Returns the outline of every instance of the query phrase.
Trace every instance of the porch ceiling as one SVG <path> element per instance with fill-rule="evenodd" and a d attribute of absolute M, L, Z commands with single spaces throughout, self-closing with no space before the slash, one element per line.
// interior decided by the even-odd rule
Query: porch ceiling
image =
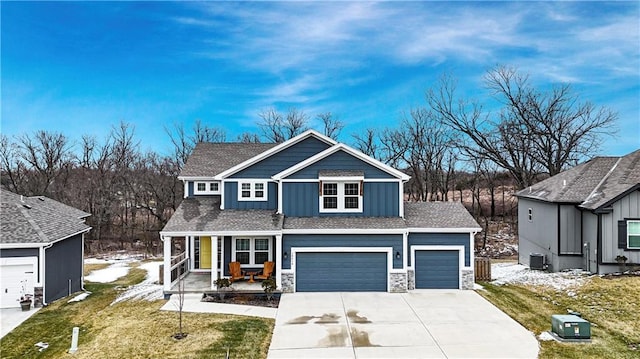
<path fill-rule="evenodd" d="M 283 216 L 277 214 L 272 210 L 234 210 L 232 209 L 220 210 L 220 201 L 219 197 L 200 197 L 196 198 L 185 198 L 164 228 L 162 232 L 188 232 L 192 231 L 205 232 L 205 231 L 216 232 L 253 231 L 277 231 L 282 229 Z"/>

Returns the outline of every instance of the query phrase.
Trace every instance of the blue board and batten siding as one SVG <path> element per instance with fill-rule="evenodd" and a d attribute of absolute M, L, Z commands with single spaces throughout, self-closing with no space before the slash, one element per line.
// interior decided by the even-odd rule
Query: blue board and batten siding
<path fill-rule="evenodd" d="M 297 254 L 296 263 L 296 291 L 301 292 L 317 291 L 322 292 L 349 291 L 387 291 L 387 253 L 373 252 L 356 253 L 324 252 L 316 253 L 302 252 Z"/>
<path fill-rule="evenodd" d="M 410 233 L 408 237 L 408 246 L 407 250 L 408 260 L 408 265 L 411 266 L 411 257 L 410 255 L 411 247 L 417 245 L 436 245 L 440 246 L 445 245 L 453 245 L 464 246 L 465 250 L 464 249 L 465 266 L 469 268 L 471 255 L 470 250 L 470 233 Z"/>
<path fill-rule="evenodd" d="M 354 252 L 357 252 L 358 247 L 364 248 L 375 247 L 393 247 L 392 253 L 398 252 L 402 253 L 402 235 L 340 235 L 336 234 L 326 235 L 287 234 L 283 236 L 283 244 L 282 253 L 286 252 L 290 254 L 292 247 L 354 247 Z M 403 268 L 402 257 L 396 258 L 393 254 L 393 269 L 399 269 Z M 283 258 L 282 265 L 282 269 L 291 269 L 291 259 L 290 256 L 286 259 Z M 379 264 L 376 263 L 370 263 L 371 268 Z M 300 262 L 299 258 L 296 262 L 298 266 Z"/>
<path fill-rule="evenodd" d="M 242 210 L 253 209 L 260 209 L 265 210 L 270 209 L 277 210 L 278 201 L 277 184 L 273 182 L 267 183 L 267 201 L 238 201 L 238 182 L 224 182 L 224 189 L 225 193 L 224 200 L 224 205 L 225 209 L 238 209 Z"/>
<path fill-rule="evenodd" d="M 82 290 L 83 252 L 83 248 L 82 233 L 73 237 L 57 242 L 50 248 L 46 249 L 45 254 L 45 302 L 48 303 L 66 296 L 72 293 Z"/>
<path fill-rule="evenodd" d="M 327 149 L 330 145 L 313 137 L 308 138 L 266 158 L 237 173 L 233 174 L 230 178 L 270 178 L 274 175 Z"/>
<path fill-rule="evenodd" d="M 297 217 L 345 216 L 390 217 L 399 217 L 399 184 L 395 182 L 365 182 L 363 185 L 363 213 L 319 213 L 319 183 L 317 182 L 287 182 L 283 183 L 283 212 L 286 216 Z"/>
<path fill-rule="evenodd" d="M 318 179 L 319 172 L 323 170 L 335 170 L 339 171 L 348 170 L 364 171 L 365 178 L 396 178 L 390 174 L 355 157 L 350 154 L 340 150 L 288 176 L 287 178 L 294 179 Z"/>

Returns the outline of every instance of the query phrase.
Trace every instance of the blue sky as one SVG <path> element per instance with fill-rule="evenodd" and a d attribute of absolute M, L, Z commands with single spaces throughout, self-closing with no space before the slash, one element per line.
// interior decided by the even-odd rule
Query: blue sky
<path fill-rule="evenodd" d="M 425 104 L 424 93 L 445 71 L 458 79 L 461 92 L 481 100 L 488 96 L 481 79 L 488 69 L 498 64 L 514 66 L 530 74 L 531 80 L 541 88 L 560 82 L 570 82 L 583 98 L 619 112 L 618 137 L 606 139 L 601 154 L 622 155 L 640 147 L 640 2 L 630 2 L 180 2 L 1 2 L 1 132 L 11 136 L 42 129 L 61 132 L 76 141 L 85 133 L 102 138 L 122 120 L 134 124 L 143 148 L 167 154 L 171 148 L 164 128 L 179 122 L 189 129 L 197 118 L 206 124 L 226 129 L 228 141 L 245 131 L 259 132 L 256 123 L 260 110 L 272 107 L 284 111 L 293 106 L 312 116 L 330 110 L 346 124 L 340 139 L 350 144 L 352 135 L 368 127 L 396 126 L 404 111 Z"/>

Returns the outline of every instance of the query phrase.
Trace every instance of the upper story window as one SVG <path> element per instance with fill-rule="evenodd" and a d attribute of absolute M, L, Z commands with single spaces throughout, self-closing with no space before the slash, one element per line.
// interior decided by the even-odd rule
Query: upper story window
<path fill-rule="evenodd" d="M 528 220 L 530 223 L 533 219 L 533 213 L 532 208 L 528 208 Z"/>
<path fill-rule="evenodd" d="M 238 201 L 268 201 L 267 183 L 266 181 L 240 181 L 238 184 Z"/>
<path fill-rule="evenodd" d="M 362 181 L 320 181 L 320 207 L 319 211 L 325 213 L 336 212 L 357 213 L 362 212 Z"/>
<path fill-rule="evenodd" d="M 627 223 L 627 247 L 630 249 L 640 249 L 640 220 L 628 220 Z"/>
<path fill-rule="evenodd" d="M 220 194 L 220 183 L 218 182 L 204 181 L 196 181 L 194 185 L 194 194 L 198 195 L 215 194 Z"/>

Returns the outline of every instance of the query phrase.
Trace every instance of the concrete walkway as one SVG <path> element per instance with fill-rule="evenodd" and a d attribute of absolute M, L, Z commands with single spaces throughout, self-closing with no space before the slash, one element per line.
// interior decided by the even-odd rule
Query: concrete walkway
<path fill-rule="evenodd" d="M 284 294 L 281 298 L 268 358 L 479 358 L 536 358 L 539 350 L 538 343 L 534 335 L 473 291 L 449 290 L 422 290 L 403 294 L 381 293 L 304 293 Z"/>
<path fill-rule="evenodd" d="M 33 308 L 28 311 L 22 311 L 21 308 L 4 308 L 0 310 L 0 339 L 6 335 L 25 321 L 30 317 L 39 311 L 42 308 Z"/>
<path fill-rule="evenodd" d="M 206 313 L 213 313 L 230 314 L 268 318 L 276 318 L 277 308 L 273 308 L 247 305 L 226 304 L 211 302 L 202 302 L 202 293 L 198 294 L 186 293 L 184 296 L 183 312 Z M 173 294 L 161 310 L 172 311 L 178 311 L 178 294 Z"/>

